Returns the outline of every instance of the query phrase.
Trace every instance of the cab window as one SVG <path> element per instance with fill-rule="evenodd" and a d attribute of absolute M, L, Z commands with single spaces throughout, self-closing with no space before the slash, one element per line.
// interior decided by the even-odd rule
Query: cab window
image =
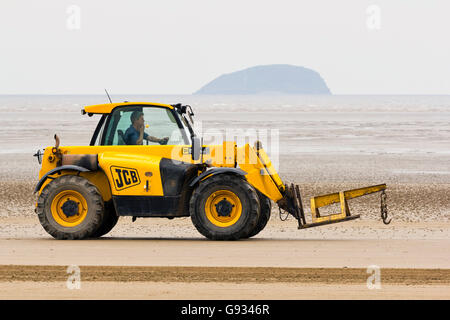
<path fill-rule="evenodd" d="M 150 106 L 128 106 L 115 108 L 108 119 L 103 135 L 102 140 L 102 145 L 159 145 L 163 144 L 172 145 L 183 145 L 188 144 L 184 127 L 180 128 L 174 115 L 170 109 L 162 107 Z"/>

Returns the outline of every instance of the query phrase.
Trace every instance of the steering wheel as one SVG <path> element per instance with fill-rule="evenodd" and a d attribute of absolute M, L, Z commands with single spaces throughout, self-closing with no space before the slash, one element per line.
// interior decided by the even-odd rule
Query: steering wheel
<path fill-rule="evenodd" d="M 169 138 L 170 137 L 166 137 L 162 139 L 162 141 L 158 142 L 162 145 L 167 145 Z"/>

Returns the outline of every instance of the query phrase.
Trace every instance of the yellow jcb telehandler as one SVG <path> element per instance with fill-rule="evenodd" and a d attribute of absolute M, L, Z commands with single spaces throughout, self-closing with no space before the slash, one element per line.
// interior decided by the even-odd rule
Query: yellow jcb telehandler
<path fill-rule="evenodd" d="M 56 239 L 80 239 L 100 237 L 107 233 L 116 225 L 119 216 L 131 216 L 133 220 L 139 217 L 190 217 L 197 230 L 207 238 L 217 240 L 234 240 L 252 237 L 264 229 L 270 217 L 272 201 L 297 220 L 299 229 L 355 219 L 359 215 L 351 215 L 346 200 L 376 192 L 382 193 L 381 215 L 386 224 L 385 184 L 320 196 L 311 199 L 311 219 L 306 220 L 298 186 L 283 184 L 261 144 L 237 146 L 235 141 L 227 141 L 217 145 L 203 145 L 193 130 L 192 107 L 179 104 L 172 105 L 142 102 L 125 102 L 89 106 L 83 107 L 82 114 L 101 115 L 89 146 L 60 146 L 59 138 L 55 135 L 56 145 L 34 154 L 42 165 L 35 191 L 39 193 L 35 209 L 43 228 Z M 325 216 L 320 215 L 318 208 L 340 202 L 341 212 Z"/>

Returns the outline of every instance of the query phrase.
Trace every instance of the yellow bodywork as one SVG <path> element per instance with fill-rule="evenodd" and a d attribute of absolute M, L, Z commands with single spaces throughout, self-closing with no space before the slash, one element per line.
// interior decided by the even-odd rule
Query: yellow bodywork
<path fill-rule="evenodd" d="M 203 146 L 206 151 L 201 160 L 193 161 L 190 154 L 185 150 L 191 147 L 185 145 L 135 146 L 81 146 L 59 147 L 61 154 L 98 154 L 98 163 L 101 170 L 89 172 L 80 172 L 80 176 L 84 177 L 96 185 L 105 201 L 110 200 L 112 195 L 157 196 L 164 196 L 159 165 L 162 158 L 166 158 L 191 163 L 200 163 L 200 161 L 207 163 L 212 167 L 233 167 L 238 166 L 246 173 L 245 177 L 252 186 L 274 201 L 279 201 L 282 197 L 279 187 L 283 187 L 281 180 L 266 156 L 264 165 L 260 157 L 264 150 L 259 150 L 259 156 L 253 147 L 248 144 L 238 148 L 234 142 L 225 142 L 220 145 L 207 145 Z M 122 189 L 115 187 L 115 168 L 123 168 L 136 170 L 140 181 L 129 187 Z M 57 162 L 52 153 L 52 147 L 47 147 L 44 153 L 42 166 L 39 174 L 39 178 L 52 169 L 57 168 Z M 60 175 L 74 174 L 74 171 L 62 171 Z M 51 181 L 47 179 L 41 189 Z"/>
<path fill-rule="evenodd" d="M 386 184 L 350 190 L 314 197 L 310 199 L 312 218 L 312 224 L 307 224 L 304 216 L 302 203 L 299 191 L 294 191 L 294 186 L 288 187 L 284 185 L 272 163 L 259 142 L 253 147 L 248 144 L 238 147 L 234 141 L 226 141 L 218 145 L 202 145 L 202 154 L 199 160 L 192 160 L 191 145 L 126 145 L 49 147 L 45 149 L 42 165 L 39 175 L 39 180 L 48 172 L 61 164 L 60 159 L 66 155 L 98 155 L 98 170 L 86 172 L 79 172 L 68 170 L 63 170 L 53 174 L 50 178 L 55 178 L 59 175 L 77 174 L 89 180 L 98 188 L 105 202 L 110 200 L 114 196 L 165 196 L 160 171 L 160 164 L 162 159 L 169 159 L 194 164 L 205 164 L 209 167 L 240 168 L 244 172 L 246 180 L 257 190 L 296 217 L 299 222 L 299 227 L 306 227 L 348 220 L 352 218 L 348 207 L 347 200 L 368 194 L 386 190 Z M 239 198 L 235 195 L 226 190 L 220 190 L 211 195 L 208 199 L 206 205 L 206 213 L 209 220 L 216 226 L 225 226 L 232 225 L 240 217 L 242 209 Z M 89 114 L 110 114 L 115 107 L 122 106 L 146 105 L 174 109 L 171 105 L 154 103 L 138 102 L 113 103 L 89 106 L 85 107 L 83 111 Z M 215 207 L 224 197 L 233 207 L 232 215 L 226 217 L 218 216 Z M 341 212 L 321 217 L 319 208 L 340 202 Z M 80 218 L 72 218 L 66 221 L 61 221 L 61 225 L 79 223 L 82 219 L 82 214 Z M 58 202 L 52 211 L 56 212 L 55 220 L 62 218 L 64 214 L 58 214 Z M 39 192 L 53 180 L 47 179 L 41 187 Z M 214 171 L 210 174 L 206 170 L 206 175 L 202 177 L 202 181 L 213 175 Z M 70 197 L 82 201 L 78 195 L 72 193 Z M 203 173 L 199 170 L 198 175 Z"/>
<path fill-rule="evenodd" d="M 209 196 L 206 202 L 205 207 L 205 211 L 207 219 L 213 224 L 219 227 L 227 227 L 232 225 L 236 223 L 239 219 L 242 213 L 242 205 L 240 200 L 238 196 L 232 192 L 228 190 L 217 190 Z M 228 201 L 232 207 L 231 211 L 228 216 L 220 216 L 218 212 L 216 206 L 223 200 Z"/>
<path fill-rule="evenodd" d="M 283 197 L 279 188 L 283 189 L 284 188 L 283 184 L 277 185 L 276 181 L 281 181 L 281 180 L 270 162 L 264 165 L 257 153 L 255 149 L 248 144 L 247 144 L 242 147 L 237 149 L 237 162 L 240 168 L 247 173 L 246 178 L 252 186 L 258 190 L 270 199 L 276 202 L 280 200 Z M 264 152 L 260 148 L 259 153 Z"/>
<path fill-rule="evenodd" d="M 165 104 L 156 103 L 142 102 L 123 102 L 121 103 L 111 103 L 95 105 L 87 106 L 83 109 L 85 113 L 92 114 L 109 114 L 114 108 L 119 106 L 136 105 L 143 105 L 164 107 L 169 109 L 173 109 L 173 106 Z"/>
<path fill-rule="evenodd" d="M 350 211 L 347 202 L 347 200 L 358 197 L 381 191 L 386 190 L 386 185 L 384 184 L 349 190 L 331 194 L 326 195 L 318 196 L 311 198 L 311 203 L 312 223 L 319 223 L 340 220 L 350 216 Z M 340 213 L 327 215 L 328 216 L 321 216 L 319 212 L 319 208 L 330 205 L 336 203 L 340 203 Z"/>
<path fill-rule="evenodd" d="M 62 226 L 67 227 L 73 227 L 79 225 L 85 219 L 88 210 L 88 206 L 85 198 L 79 193 L 73 190 L 64 190 L 57 194 L 53 200 L 51 204 L 51 209 L 52 215 L 55 221 Z M 78 213 L 73 216 L 68 217 L 63 213 L 62 206 L 67 201 L 74 201 L 78 203 Z"/>

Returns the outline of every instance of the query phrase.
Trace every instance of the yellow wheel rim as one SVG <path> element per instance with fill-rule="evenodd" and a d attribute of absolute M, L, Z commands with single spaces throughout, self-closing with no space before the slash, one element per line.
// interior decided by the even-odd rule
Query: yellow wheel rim
<path fill-rule="evenodd" d="M 52 216 L 56 222 L 62 226 L 67 227 L 74 227 L 80 224 L 86 217 L 88 211 L 88 207 L 87 202 L 83 196 L 79 192 L 72 190 L 66 190 L 57 194 L 54 198 L 52 202 L 51 207 Z"/>
<path fill-rule="evenodd" d="M 219 227 L 227 227 L 232 225 L 236 223 L 239 219 L 242 213 L 242 207 L 241 202 L 239 198 L 236 194 L 231 191 L 227 190 L 218 190 L 213 193 L 208 197 L 206 201 L 205 208 L 206 215 L 209 221 L 213 224 Z"/>

